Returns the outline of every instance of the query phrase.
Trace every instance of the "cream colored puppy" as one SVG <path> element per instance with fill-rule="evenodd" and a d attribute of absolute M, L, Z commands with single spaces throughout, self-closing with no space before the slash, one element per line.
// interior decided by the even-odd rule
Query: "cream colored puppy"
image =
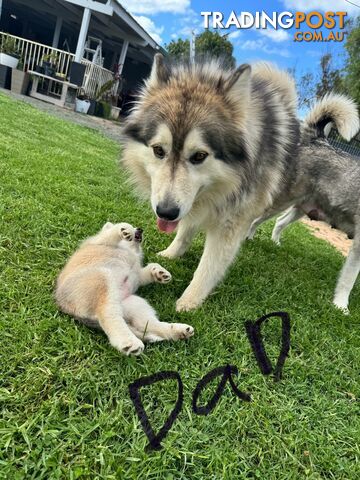
<path fill-rule="evenodd" d="M 142 298 L 134 294 L 139 287 L 153 282 L 168 283 L 172 275 L 157 263 L 151 263 L 142 268 L 142 230 L 125 223 L 114 224 L 107 222 L 99 233 L 83 242 L 80 247 L 71 257 L 58 277 L 55 295 L 57 303 L 62 311 L 76 318 L 88 326 L 102 329 L 108 337 L 111 345 L 126 355 L 140 355 L 144 348 L 144 342 L 185 339 L 193 336 L 194 330 L 191 326 L 184 324 L 160 322 L 151 306 Z"/>

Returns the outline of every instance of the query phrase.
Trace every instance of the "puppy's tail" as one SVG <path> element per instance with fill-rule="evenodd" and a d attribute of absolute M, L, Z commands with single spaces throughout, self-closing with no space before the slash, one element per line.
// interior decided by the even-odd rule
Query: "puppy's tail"
<path fill-rule="evenodd" d="M 326 95 L 319 101 L 315 104 L 304 120 L 304 126 L 307 131 L 311 131 L 312 135 L 318 138 L 326 138 L 329 133 L 331 128 L 331 124 L 335 125 L 338 131 L 343 138 L 349 141 L 354 137 L 359 130 L 360 126 L 358 110 L 354 101 L 345 95 L 331 93 Z"/>

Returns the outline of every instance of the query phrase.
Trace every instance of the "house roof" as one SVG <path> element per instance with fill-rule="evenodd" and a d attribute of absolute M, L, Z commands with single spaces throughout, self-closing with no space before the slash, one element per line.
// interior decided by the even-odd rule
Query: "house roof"
<path fill-rule="evenodd" d="M 121 44 L 123 40 L 128 40 L 130 44 L 129 52 L 147 63 L 151 63 L 154 55 L 158 50 L 165 54 L 165 51 L 123 6 L 120 0 L 55 0 L 59 3 L 66 4 L 68 9 L 78 9 L 77 21 L 81 22 L 82 11 L 84 7 L 89 6 L 92 10 L 92 31 L 96 33 L 99 38 L 103 38 L 108 43 L 121 48 Z M 51 0 L 42 0 L 48 2 Z"/>
<path fill-rule="evenodd" d="M 80 15 L 83 8 L 87 7 L 92 10 L 92 17 L 100 21 L 103 30 L 108 36 L 112 37 L 113 43 L 123 38 L 121 33 L 126 35 L 131 44 L 143 47 L 147 47 L 154 51 L 164 51 L 162 48 L 152 37 L 126 9 L 122 4 L 120 0 L 55 0 L 59 3 L 66 4 L 68 9 L 77 9 Z M 47 2 L 50 0 L 42 0 Z"/>
<path fill-rule="evenodd" d="M 129 41 L 128 55 L 133 59 L 150 65 L 156 52 L 164 50 L 122 5 L 120 0 L 30 0 L 6 0 L 5 7 L 24 18 L 29 14 L 48 30 L 55 29 L 55 20 L 57 16 L 62 17 L 63 21 L 62 31 L 68 29 L 76 35 L 80 30 L 84 7 L 89 7 L 92 11 L 89 34 L 102 40 L 105 46 L 109 46 L 115 52 L 120 52 L 124 41 Z"/>
<path fill-rule="evenodd" d="M 112 3 L 114 3 L 114 12 L 119 16 L 125 20 L 132 29 L 146 40 L 147 40 L 152 47 L 157 50 L 164 52 L 164 50 L 151 36 L 126 9 L 122 5 L 120 0 L 112 0 Z"/>

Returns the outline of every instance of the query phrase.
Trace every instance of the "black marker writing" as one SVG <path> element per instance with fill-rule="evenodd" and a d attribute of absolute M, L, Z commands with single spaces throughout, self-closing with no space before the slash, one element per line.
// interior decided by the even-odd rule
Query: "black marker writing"
<path fill-rule="evenodd" d="M 162 448 L 161 442 L 166 436 L 181 411 L 183 403 L 183 385 L 179 373 L 172 371 L 162 371 L 150 376 L 141 378 L 129 385 L 130 396 L 141 424 L 149 442 L 146 448 L 148 450 L 154 449 L 158 450 Z M 212 412 L 220 399 L 228 382 L 234 394 L 244 401 L 251 402 L 250 394 L 241 391 L 235 384 L 233 376 L 239 374 L 236 366 L 227 364 L 221 367 L 217 367 L 205 375 L 198 383 L 192 395 L 192 406 L 194 414 L 207 415 Z M 290 316 L 285 312 L 275 312 L 263 316 L 254 322 L 250 321 L 245 323 L 246 332 L 260 370 L 263 374 L 268 375 L 273 372 L 273 367 L 266 353 L 261 333 L 261 325 L 271 317 L 280 317 L 282 322 L 281 349 L 274 372 L 274 381 L 280 381 L 284 364 L 290 349 Z M 140 389 L 168 379 L 176 380 L 178 384 L 178 397 L 174 407 L 164 424 L 157 434 L 153 430 L 141 399 Z M 213 395 L 206 405 L 198 405 L 198 399 L 205 388 L 214 378 L 222 376 Z"/>
<path fill-rule="evenodd" d="M 198 383 L 193 393 L 192 402 L 193 412 L 199 415 L 208 415 L 215 407 L 222 395 L 227 381 L 229 382 L 235 395 L 245 401 L 251 401 L 250 395 L 239 390 L 236 386 L 231 375 L 237 375 L 238 371 L 237 367 L 233 365 L 226 365 L 224 366 L 215 368 L 204 376 Z M 202 391 L 207 385 L 210 382 L 219 375 L 223 375 L 213 396 L 205 406 L 198 406 L 197 403 L 199 397 Z"/>
<path fill-rule="evenodd" d="M 161 442 L 165 437 L 182 409 L 183 401 L 183 386 L 180 375 L 176 372 L 172 371 L 163 371 L 150 376 L 141 378 L 129 385 L 130 397 L 135 407 L 136 412 L 138 416 L 144 431 L 148 438 L 150 444 L 145 448 L 149 450 L 153 449 L 157 450 L 162 449 Z M 142 388 L 167 379 L 175 379 L 178 383 L 178 397 L 175 406 L 163 426 L 156 435 L 154 431 L 153 431 L 147 414 L 145 410 L 141 399 L 140 390 Z"/>
<path fill-rule="evenodd" d="M 281 349 L 274 372 L 274 381 L 278 381 L 281 379 L 283 367 L 290 348 L 290 316 L 285 312 L 275 312 L 263 316 L 254 322 L 248 320 L 245 324 L 246 332 L 257 362 L 261 371 L 264 375 L 268 375 L 274 370 L 266 353 L 263 342 L 261 332 L 261 325 L 268 319 L 272 317 L 280 317 L 282 321 L 282 326 Z"/>

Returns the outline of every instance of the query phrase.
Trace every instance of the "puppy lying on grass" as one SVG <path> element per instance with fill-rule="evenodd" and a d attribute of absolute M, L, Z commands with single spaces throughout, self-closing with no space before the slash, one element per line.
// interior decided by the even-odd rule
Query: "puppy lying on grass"
<path fill-rule="evenodd" d="M 160 322 L 151 306 L 141 297 L 134 295 L 138 287 L 152 282 L 167 283 L 171 280 L 171 274 L 158 264 L 152 263 L 142 268 L 142 230 L 125 223 L 114 224 L 107 222 L 98 234 L 85 240 L 68 261 L 57 280 L 55 295 L 58 306 L 64 312 L 76 318 L 88 326 L 102 329 L 108 337 L 111 345 L 126 355 L 140 355 L 144 348 L 144 342 L 154 342 L 164 340 L 176 340 L 190 338 L 195 331 L 191 326 L 184 324 Z"/>

